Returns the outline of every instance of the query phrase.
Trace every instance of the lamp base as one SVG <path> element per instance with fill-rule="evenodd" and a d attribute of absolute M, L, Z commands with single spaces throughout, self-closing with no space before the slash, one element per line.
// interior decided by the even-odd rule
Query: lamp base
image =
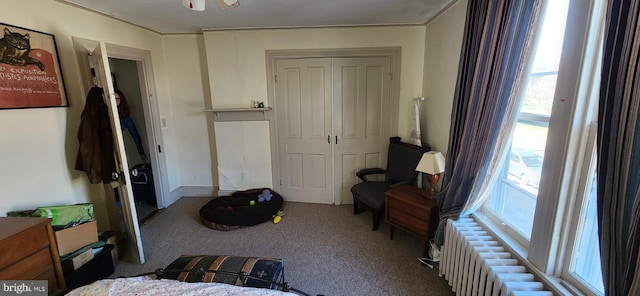
<path fill-rule="evenodd" d="M 422 197 L 428 200 L 436 200 L 437 195 L 437 191 L 436 193 L 435 190 L 428 189 L 430 190 L 424 190 L 423 188 L 422 193 Z"/>
<path fill-rule="evenodd" d="M 435 187 L 439 179 L 439 174 L 430 174 L 426 173 L 427 180 L 430 186 L 428 194 L 433 196 L 433 199 L 435 199 L 436 191 L 435 192 Z M 425 196 L 425 191 L 423 191 L 423 196 Z"/>

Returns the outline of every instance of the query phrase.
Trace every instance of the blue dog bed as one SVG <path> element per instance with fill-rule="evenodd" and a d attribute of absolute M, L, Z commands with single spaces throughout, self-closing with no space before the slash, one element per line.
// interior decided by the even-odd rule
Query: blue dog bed
<path fill-rule="evenodd" d="M 215 198 L 200 208 L 200 216 L 203 224 L 212 229 L 224 231 L 236 229 L 242 227 L 256 225 L 271 220 L 273 216 L 281 209 L 284 201 L 282 197 L 276 192 L 268 188 L 262 188 L 234 192 L 229 196 L 223 196 Z M 272 193 L 271 199 L 267 201 L 258 202 L 260 194 L 266 189 Z M 255 205 L 250 205 L 251 200 L 255 201 Z"/>

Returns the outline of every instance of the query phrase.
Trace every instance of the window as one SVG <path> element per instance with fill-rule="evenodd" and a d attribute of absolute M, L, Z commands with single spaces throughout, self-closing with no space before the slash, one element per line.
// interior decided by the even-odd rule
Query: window
<path fill-rule="evenodd" d="M 550 1 L 542 20 L 542 28 L 531 68 L 526 85 L 518 122 L 514 130 L 510 151 L 510 161 L 505 164 L 503 177 L 494 188 L 487 210 L 509 226 L 510 231 L 520 237 L 520 241 L 529 241 L 531 234 L 544 157 L 550 118 L 552 114 L 552 108 L 564 35 L 564 27 L 567 17 L 569 0 Z"/>
<path fill-rule="evenodd" d="M 597 195 L 596 158 L 596 145 L 595 141 L 597 130 L 597 124 L 591 124 L 589 132 L 588 148 L 585 154 L 585 165 L 588 169 L 584 171 L 582 180 L 585 184 L 580 187 L 582 192 L 577 193 L 585 198 L 578 199 L 574 208 L 574 219 L 573 223 L 576 227 L 575 235 L 574 233 L 569 240 L 574 243 L 571 247 L 572 252 L 575 256 L 568 257 L 563 272 L 563 277 L 569 278 L 573 284 L 579 286 L 584 290 L 596 290 L 603 294 L 604 288 L 602 278 L 600 259 L 598 255 L 600 253 L 597 230 L 597 208 L 596 199 Z"/>
<path fill-rule="evenodd" d="M 605 3 L 595 0 L 588 5 L 583 1 L 555 0 L 545 2 L 541 26 L 532 63 L 522 93 L 520 112 L 507 153 L 500 175 L 487 200 L 477 215 L 484 217 L 518 245 L 514 249 L 523 249 L 529 262 L 541 272 L 550 276 L 559 275 L 567 285 L 589 294 L 602 294 L 603 290 L 599 256 L 595 203 L 595 124 L 590 124 L 596 119 L 599 79 L 599 68 L 605 9 Z"/>

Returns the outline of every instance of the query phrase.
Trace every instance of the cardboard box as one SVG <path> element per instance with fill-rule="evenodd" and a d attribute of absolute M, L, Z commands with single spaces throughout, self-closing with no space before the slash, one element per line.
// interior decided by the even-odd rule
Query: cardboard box
<path fill-rule="evenodd" d="M 115 245 L 114 246 L 114 247 L 112 251 L 111 250 L 113 264 L 114 263 L 115 264 L 118 262 L 119 258 L 119 252 L 118 254 L 119 247 L 118 238 L 117 240 L 116 232 L 112 230 L 109 230 L 99 234 L 99 239 L 103 241 L 107 244 Z"/>
<path fill-rule="evenodd" d="M 92 259 L 94 258 L 94 256 L 93 249 L 89 248 L 91 249 L 88 249 L 84 252 L 74 257 L 61 262 L 63 272 L 70 272 L 76 270 Z"/>
<path fill-rule="evenodd" d="M 57 231 L 53 234 L 55 234 L 58 250 L 60 256 L 73 252 L 87 245 L 98 241 L 97 222 L 94 220 L 89 222 L 72 227 Z"/>

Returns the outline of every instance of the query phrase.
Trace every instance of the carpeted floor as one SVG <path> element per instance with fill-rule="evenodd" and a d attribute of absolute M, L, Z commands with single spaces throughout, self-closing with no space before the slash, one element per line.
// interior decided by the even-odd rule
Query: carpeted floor
<path fill-rule="evenodd" d="M 396 231 L 394 240 L 390 240 L 388 224 L 382 222 L 379 231 L 371 231 L 371 214 L 367 212 L 357 215 L 352 215 L 352 205 L 341 206 L 285 202 L 283 209 L 286 214 L 279 224 L 268 222 L 255 226 L 224 232 L 208 229 L 199 222 L 198 209 L 212 198 L 206 197 L 183 197 L 167 209 L 162 210 L 140 227 L 147 262 L 143 266 L 122 261 L 118 263 L 113 277 L 135 275 L 164 267 L 182 254 L 204 254 L 271 257 L 282 258 L 285 264 L 285 280 L 293 287 L 312 295 L 320 294 L 327 295 L 454 295 L 444 279 L 438 276 L 437 270 L 428 268 L 420 264 L 417 258 L 422 256 L 423 241 L 400 230 Z"/>

